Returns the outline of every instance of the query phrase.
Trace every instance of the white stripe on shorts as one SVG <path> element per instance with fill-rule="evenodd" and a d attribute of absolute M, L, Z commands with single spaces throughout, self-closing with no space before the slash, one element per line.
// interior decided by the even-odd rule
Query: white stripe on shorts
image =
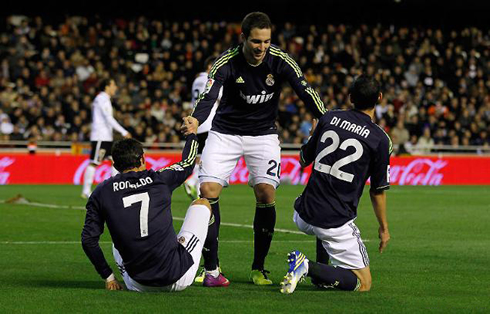
<path fill-rule="evenodd" d="M 361 254 L 363 261 L 364 265 L 367 266 L 369 265 L 369 258 L 367 252 L 367 250 L 362 240 L 361 241 L 360 233 L 356 225 L 352 223 L 348 223 L 349 227 L 351 227 L 353 231 L 352 235 L 356 237 L 359 246 L 359 250 Z"/>

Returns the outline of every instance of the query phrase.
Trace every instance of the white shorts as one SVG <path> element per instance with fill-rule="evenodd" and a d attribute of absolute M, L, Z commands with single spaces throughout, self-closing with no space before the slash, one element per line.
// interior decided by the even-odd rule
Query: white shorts
<path fill-rule="evenodd" d="M 337 228 L 324 229 L 310 225 L 302 219 L 296 211 L 294 211 L 293 219 L 299 229 L 300 230 L 309 235 L 314 235 L 322 241 L 323 246 L 329 255 L 332 265 L 341 267 L 345 269 L 361 269 L 369 266 L 369 259 L 366 248 L 360 236 L 360 232 L 353 220 L 349 221 L 343 225 Z"/>
<path fill-rule="evenodd" d="M 174 283 L 170 285 L 159 287 L 145 286 L 133 280 L 125 270 L 123 261 L 117 249 L 113 246 L 113 254 L 118 268 L 119 268 L 127 289 L 132 291 L 143 292 L 181 291 L 188 287 L 193 283 L 198 269 L 204 242 L 207 235 L 210 212 L 206 206 L 202 205 L 193 205 L 188 208 L 182 227 L 177 237 L 180 244 L 184 246 L 191 255 L 194 263 L 180 279 Z"/>
<path fill-rule="evenodd" d="M 113 143 L 112 141 L 91 141 L 91 145 L 90 162 L 94 164 L 99 165 L 106 159 L 110 159 L 112 160 L 111 152 Z"/>
<path fill-rule="evenodd" d="M 279 143 L 278 135 L 274 134 L 255 136 L 245 136 L 224 134 L 214 131 L 210 131 L 201 158 L 199 170 L 199 179 L 200 183 L 207 182 L 213 182 L 218 183 L 225 187 L 229 185 L 229 179 L 239 159 L 243 156 L 249 172 L 249 177 L 248 181 L 250 186 L 254 186 L 260 183 L 267 183 L 277 188 L 280 183 L 280 159 L 281 151 Z"/>

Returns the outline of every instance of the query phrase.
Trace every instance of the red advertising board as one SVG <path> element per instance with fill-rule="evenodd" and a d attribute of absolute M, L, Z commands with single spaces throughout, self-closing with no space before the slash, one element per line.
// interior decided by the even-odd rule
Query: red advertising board
<path fill-rule="evenodd" d="M 490 157 L 419 157 L 391 157 L 391 184 L 398 185 L 490 185 Z M 83 174 L 89 162 L 87 156 L 44 154 L 29 155 L 25 154 L 1 154 L 0 159 L 0 184 L 80 184 L 83 180 Z M 304 169 L 300 167 L 297 155 L 283 155 L 281 162 L 281 181 L 293 184 L 305 184 L 311 172 L 311 166 Z M 158 169 L 169 165 L 180 160 L 180 154 L 153 154 L 149 153 L 146 159 L 149 168 Z M 230 179 L 230 184 L 246 184 L 248 179 L 248 171 L 242 158 L 238 163 Z M 111 175 L 111 168 L 109 163 L 105 162 L 96 169 L 95 183 L 101 182 Z"/>

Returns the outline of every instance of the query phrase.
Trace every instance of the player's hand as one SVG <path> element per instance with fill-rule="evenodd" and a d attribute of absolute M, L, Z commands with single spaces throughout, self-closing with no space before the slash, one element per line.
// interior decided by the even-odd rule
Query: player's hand
<path fill-rule="evenodd" d="M 181 127 L 181 132 L 186 136 L 190 134 L 197 134 L 197 131 L 199 123 L 197 119 L 193 117 L 189 116 L 183 118 L 183 123 Z"/>
<path fill-rule="evenodd" d="M 310 138 L 313 134 L 314 130 L 315 130 L 318 123 L 318 119 L 313 119 L 312 121 L 312 125 L 309 132 Z"/>
<path fill-rule="evenodd" d="M 111 281 L 106 281 L 105 286 L 107 291 L 108 290 L 123 290 L 123 286 L 116 280 L 118 279 L 115 279 Z"/>
<path fill-rule="evenodd" d="M 129 132 L 123 137 L 126 138 L 132 138 L 131 132 L 130 134 Z"/>
<path fill-rule="evenodd" d="M 379 227 L 379 231 L 378 229 L 380 242 L 379 248 L 379 252 L 382 253 L 386 247 L 390 239 L 390 235 L 389 230 L 381 227 Z"/>

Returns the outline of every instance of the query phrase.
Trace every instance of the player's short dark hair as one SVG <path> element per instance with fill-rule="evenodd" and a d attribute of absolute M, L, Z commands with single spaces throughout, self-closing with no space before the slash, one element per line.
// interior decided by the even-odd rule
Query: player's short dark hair
<path fill-rule="evenodd" d="M 242 22 L 241 27 L 242 32 L 247 39 L 250 34 L 250 33 L 253 28 L 264 29 L 268 28 L 270 29 L 272 28 L 272 24 L 270 19 L 268 15 L 262 12 L 251 12 L 245 16 Z"/>
<path fill-rule="evenodd" d="M 142 144 L 134 139 L 130 138 L 128 139 L 123 139 L 115 142 L 112 148 L 112 157 L 114 162 L 113 166 L 120 172 L 141 166 L 141 159 L 144 153 Z"/>
<path fill-rule="evenodd" d="M 363 74 L 356 78 L 350 87 L 350 97 L 351 101 L 356 109 L 363 110 L 373 108 L 376 104 L 378 100 L 380 93 L 381 88 L 379 82 L 372 76 Z"/>
<path fill-rule="evenodd" d="M 112 83 L 110 82 L 114 80 L 110 78 L 104 78 L 98 82 L 98 91 L 100 91 L 101 92 L 106 90 L 104 89 Z"/>

